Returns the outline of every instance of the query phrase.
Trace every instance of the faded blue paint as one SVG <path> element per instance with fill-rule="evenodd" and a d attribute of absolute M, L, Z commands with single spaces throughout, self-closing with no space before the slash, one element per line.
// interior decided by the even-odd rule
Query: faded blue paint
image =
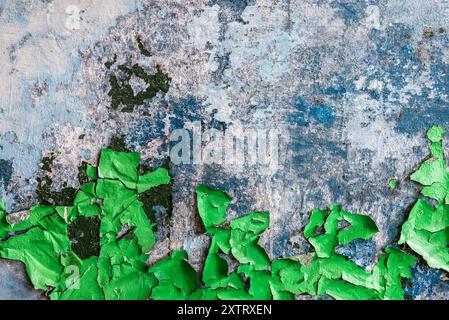
<path fill-rule="evenodd" d="M 412 280 L 407 282 L 405 288 L 405 294 L 415 299 L 420 298 L 424 298 L 429 295 L 436 293 L 443 293 L 449 291 L 449 282 L 445 281 L 440 281 L 443 274 L 442 270 L 435 269 L 431 269 L 422 263 L 419 263 L 412 268 Z"/>
<path fill-rule="evenodd" d="M 423 132 L 436 123 L 446 126 L 449 126 L 449 108 L 445 105 L 428 105 L 431 103 L 422 101 L 422 106 L 414 105 L 406 107 L 398 114 L 397 125 L 396 123 L 395 129 L 401 132 L 410 134 L 411 136 L 416 134 L 418 132 Z"/>
<path fill-rule="evenodd" d="M 225 13 L 222 12 L 220 15 L 220 19 L 221 23 L 226 22 L 238 21 L 242 23 L 241 16 L 246 7 L 255 3 L 255 0 L 209 0 L 209 5 L 212 6 L 216 4 L 219 5 L 222 11 L 225 10 L 230 12 L 229 16 Z"/>
<path fill-rule="evenodd" d="M 185 127 L 186 123 L 190 122 L 201 121 L 201 114 L 203 109 L 202 104 L 199 100 L 192 96 L 188 96 L 179 101 L 172 101 L 169 103 L 170 113 L 170 130 L 181 129 Z"/>
<path fill-rule="evenodd" d="M 318 123 L 323 124 L 330 125 L 334 122 L 335 118 L 335 110 L 332 108 L 328 106 L 324 105 L 315 105 L 310 107 L 310 109 L 309 113 L 311 117 L 318 121 Z"/>
<path fill-rule="evenodd" d="M 12 177 L 13 171 L 12 161 L 10 160 L 8 160 L 0 159 L 0 183 L 3 183 L 7 187 Z"/>
<path fill-rule="evenodd" d="M 361 267 L 366 268 L 371 265 L 375 262 L 377 250 L 375 242 L 371 240 L 356 240 L 346 245 L 337 246 L 336 253 L 340 254 L 346 257 Z"/>
<path fill-rule="evenodd" d="M 163 132 L 165 125 L 164 119 L 166 115 L 165 112 L 161 112 L 153 116 L 144 116 L 133 126 L 131 128 L 128 135 L 126 137 L 126 141 L 131 149 L 135 149 L 138 147 L 144 147 L 147 145 L 148 141 L 152 141 L 160 137 L 160 132 Z"/>

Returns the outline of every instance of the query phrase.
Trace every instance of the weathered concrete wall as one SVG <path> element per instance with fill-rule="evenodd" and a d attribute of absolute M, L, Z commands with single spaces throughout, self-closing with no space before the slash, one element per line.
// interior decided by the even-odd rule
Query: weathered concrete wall
<path fill-rule="evenodd" d="M 153 259 L 175 248 L 187 248 L 193 264 L 200 267 L 208 241 L 200 235 L 194 207 L 194 185 L 204 183 L 226 190 L 234 199 L 231 217 L 255 210 L 271 211 L 272 228 L 263 237 L 265 247 L 272 257 L 287 256 L 304 252 L 309 248 L 300 235 L 310 209 L 340 202 L 346 210 L 371 215 L 381 230 L 373 242 L 360 242 L 340 250 L 363 266 L 371 266 L 378 251 L 397 240 L 407 209 L 418 197 L 417 186 L 405 179 L 428 154 L 424 131 L 433 124 L 449 125 L 448 91 L 449 87 L 449 1 L 445 0 L 337 0 L 287 0 L 279 1 L 239 0 L 179 1 L 5 0 L 0 3 L 0 188 L 0 197 L 5 200 L 10 211 L 17 211 L 37 203 L 35 179 L 43 174 L 39 167 L 40 159 L 54 150 L 59 152 L 52 175 L 57 189 L 64 180 L 70 186 L 77 187 L 77 167 L 82 160 L 94 163 L 99 150 L 115 135 L 124 135 L 128 147 L 140 152 L 149 165 L 160 164 L 169 153 L 169 135 L 176 129 L 186 128 L 188 122 L 201 121 L 203 129 L 215 128 L 222 132 L 239 132 L 243 127 L 280 131 L 278 164 L 269 168 L 262 165 L 194 164 L 172 165 L 174 209 L 170 235 L 161 234 Z M 150 99 L 129 114 L 110 109 L 110 72 L 104 64 L 116 54 L 118 64 L 140 64 L 153 71 L 157 64 L 172 78 L 169 92 Z M 416 298 L 448 298 L 448 284 L 440 280 L 441 272 L 419 265 L 414 272 L 413 286 L 407 292 Z M 37 297 L 27 286 L 22 272 L 3 261 L 0 270 L 0 297 Z M 137 36 L 153 54 L 149 58 L 138 51 Z M 387 183 L 392 176 L 399 179 L 399 187 L 392 192 Z"/>

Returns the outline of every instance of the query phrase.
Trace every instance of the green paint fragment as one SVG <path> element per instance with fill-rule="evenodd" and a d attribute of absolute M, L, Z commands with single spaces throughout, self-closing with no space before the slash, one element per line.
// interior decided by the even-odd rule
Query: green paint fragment
<path fill-rule="evenodd" d="M 157 169 L 151 172 L 149 172 L 139 177 L 139 179 L 137 185 L 137 189 L 138 193 L 142 193 L 147 191 L 151 189 L 152 188 L 162 185 L 168 185 L 170 182 L 170 177 L 166 168 L 157 168 Z"/>
<path fill-rule="evenodd" d="M 120 221 L 122 225 L 125 224 L 132 227 L 132 232 L 135 236 L 139 245 L 140 245 L 142 252 L 146 253 L 153 247 L 155 243 L 155 239 L 152 231 L 153 225 L 149 224 L 147 216 L 140 201 L 136 200 L 124 210 L 120 217 Z"/>
<path fill-rule="evenodd" d="M 166 258 L 149 268 L 149 272 L 153 273 L 158 283 L 152 290 L 151 299 L 162 299 L 166 300 L 185 299 L 196 289 L 200 288 L 200 285 L 196 271 L 193 269 L 187 261 L 187 253 L 184 251 L 173 251 L 170 257 Z"/>
<path fill-rule="evenodd" d="M 265 251 L 258 243 L 261 233 L 267 229 L 269 225 L 269 216 L 268 212 L 264 212 L 260 213 L 252 213 L 231 221 L 231 230 L 230 243 L 232 255 L 242 264 L 248 264 L 254 267 L 255 270 L 268 270 L 270 263 L 270 261 Z"/>
<path fill-rule="evenodd" d="M 442 142 L 445 131 L 441 126 L 434 126 L 427 131 L 427 136 L 431 143 L 430 148 L 431 158 L 423 162 L 419 168 L 412 174 L 410 178 L 424 186 L 420 193 L 424 196 L 437 200 L 438 204 L 434 205 L 421 198 L 417 201 L 410 212 L 407 220 L 402 227 L 399 243 L 405 243 L 415 252 L 424 258 L 430 267 L 435 268 L 439 268 L 449 272 L 449 252 L 448 248 L 449 242 L 449 175 L 446 168 L 447 163 L 444 154 Z"/>
<path fill-rule="evenodd" d="M 132 189 L 136 189 L 137 184 L 138 180 L 138 168 L 140 161 L 140 154 L 133 152 L 117 152 L 110 149 L 103 149 L 100 157 L 98 169 L 98 177 L 106 179 L 116 179 L 123 183 L 127 188 Z"/>
<path fill-rule="evenodd" d="M 98 275 L 98 257 L 92 257 L 82 261 L 69 253 L 61 258 L 62 263 L 64 267 L 60 282 L 49 295 L 52 300 L 99 300 L 104 299 L 104 295 L 96 280 Z"/>
<path fill-rule="evenodd" d="M 366 240 L 371 238 L 375 234 L 379 231 L 375 223 L 370 217 L 362 215 L 357 214 L 353 214 L 346 211 L 340 211 L 342 219 L 346 220 L 350 225 L 350 227 L 339 230 L 337 237 L 339 245 L 347 244 L 351 242 L 356 239 L 362 239 Z"/>
<path fill-rule="evenodd" d="M 201 218 L 206 229 L 222 224 L 226 221 L 226 212 L 227 208 L 231 201 L 231 198 L 225 193 L 223 191 L 211 189 L 206 186 L 201 185 L 196 188 L 197 197 L 197 201 L 198 211 Z"/>
<path fill-rule="evenodd" d="M 233 220 L 226 228 L 226 210 L 231 200 L 224 192 L 204 186 L 197 186 L 198 210 L 208 233 L 213 236 L 205 263 L 202 280 L 205 286 L 192 293 L 192 299 L 293 299 L 295 295 L 307 294 L 316 295 L 329 295 L 337 299 L 403 299 L 404 295 L 401 280 L 410 277 L 410 268 L 415 262 L 415 258 L 396 249 L 386 249 L 372 272 L 368 272 L 343 256 L 335 253 L 335 246 L 345 244 L 357 239 L 370 239 L 379 230 L 369 217 L 350 213 L 334 205 L 328 210 L 313 210 L 309 223 L 304 230 L 304 234 L 316 250 L 304 261 L 295 258 L 270 260 L 259 242 L 259 235 L 269 227 L 269 213 L 252 213 Z M 240 263 L 237 272 L 229 273 L 228 264 L 222 255 L 230 255 Z M 345 221 L 348 227 L 339 228 L 340 221 Z M 244 286 L 245 279 L 249 281 L 249 289 Z M 324 233 L 317 233 L 322 228 Z"/>
<path fill-rule="evenodd" d="M 94 180 L 98 179 L 98 173 L 97 168 L 89 164 L 87 164 L 86 170 L 86 174 L 90 179 Z"/>
<path fill-rule="evenodd" d="M 427 135 L 428 139 L 432 142 L 441 142 L 445 133 L 445 131 L 443 127 L 436 125 L 435 125 L 428 130 Z"/>
<path fill-rule="evenodd" d="M 446 201 L 446 197 L 449 191 L 449 175 L 446 169 L 446 162 L 442 145 L 442 138 L 445 130 L 439 126 L 433 126 L 428 132 L 428 139 L 432 142 L 430 146 L 431 158 L 422 163 L 418 170 L 417 170 L 410 176 L 411 180 L 415 181 L 425 186 L 421 191 L 422 195 L 435 199 L 441 204 L 444 203 L 449 203 L 449 201 Z"/>
<path fill-rule="evenodd" d="M 55 287 L 58 284 L 63 268 L 60 262 L 59 255 L 69 250 L 70 246 L 70 242 L 67 235 L 67 226 L 63 219 L 56 215 L 53 208 L 43 207 L 32 207 L 30 221 L 26 221 L 15 226 L 8 226 L 7 229 L 3 229 L 1 233 L 8 233 L 21 231 L 26 233 L 13 236 L 4 241 L 0 241 L 0 257 L 13 260 L 19 260 L 23 262 L 31 281 L 36 289 L 47 290 L 47 286 L 51 286 Z M 6 220 L 3 220 L 1 225 L 6 227 Z M 52 226 L 50 230 L 45 229 L 48 225 Z M 5 219 L 4 213 L 1 219 Z"/>
<path fill-rule="evenodd" d="M 396 178 L 391 178 L 388 183 L 390 188 L 391 189 L 393 190 L 397 188 L 398 182 Z"/>
<path fill-rule="evenodd" d="M 340 206 L 332 205 L 329 211 L 314 209 L 312 212 L 310 221 L 304 230 L 304 235 L 314 247 L 319 258 L 327 258 L 331 257 L 336 246 L 339 245 L 347 244 L 356 239 L 370 239 L 378 230 L 374 222 L 367 216 L 356 214 L 354 214 L 341 210 Z M 351 225 L 347 228 L 339 229 L 339 222 L 344 220 Z M 320 227 L 324 227 L 324 232 L 321 234 L 315 234 Z"/>
<path fill-rule="evenodd" d="M 316 294 L 321 295 L 329 295 L 337 299 L 404 299 L 404 294 L 400 279 L 410 277 L 409 269 L 415 262 L 415 258 L 395 249 L 386 248 L 385 254 L 381 255 L 378 262 L 372 272 L 368 272 L 343 256 L 335 253 L 335 249 L 337 245 L 347 244 L 357 239 L 371 239 L 378 231 L 374 222 L 368 216 L 353 214 L 343 210 L 338 206 L 332 206 L 328 211 L 314 209 L 311 215 L 311 219 L 304 229 L 304 235 L 315 249 L 317 255 L 313 259 L 319 265 L 315 267 L 319 277 L 313 279 L 312 284 L 318 283 Z M 339 222 L 344 220 L 350 226 L 339 228 Z M 312 294 L 314 286 L 309 283 L 307 291 Z M 325 231 L 321 234 L 316 234 L 321 226 Z M 387 262 L 391 259 L 392 268 L 387 268 Z M 397 269 L 404 272 L 397 273 Z"/>

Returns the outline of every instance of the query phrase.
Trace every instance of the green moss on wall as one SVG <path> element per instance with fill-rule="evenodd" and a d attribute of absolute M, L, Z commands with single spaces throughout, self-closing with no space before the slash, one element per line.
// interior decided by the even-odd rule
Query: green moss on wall
<path fill-rule="evenodd" d="M 116 110 L 120 109 L 123 112 L 132 112 L 136 106 L 143 105 L 145 101 L 154 97 L 160 92 L 164 94 L 168 92 L 170 85 L 171 78 L 165 73 L 161 69 L 160 65 L 156 65 L 155 72 L 151 73 L 147 72 L 142 66 L 135 64 L 130 67 L 124 64 L 117 66 L 117 70 L 123 75 L 119 77 L 117 72 L 110 75 L 109 81 L 111 89 L 109 90 L 108 94 L 111 98 L 111 107 Z M 139 92 L 134 92 L 130 82 L 133 76 L 138 78 L 146 84 L 146 88 Z M 138 45 L 141 53 L 147 56 L 151 56 L 151 53 L 144 47 L 142 42 L 138 39 Z M 116 62 L 116 54 L 113 60 L 106 63 L 107 69 L 111 69 Z"/>

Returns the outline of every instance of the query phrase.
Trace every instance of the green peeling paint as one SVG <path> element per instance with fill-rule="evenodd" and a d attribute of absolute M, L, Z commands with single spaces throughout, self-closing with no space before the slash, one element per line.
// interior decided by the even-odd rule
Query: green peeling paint
<path fill-rule="evenodd" d="M 140 175 L 138 169 L 140 158 L 137 153 L 126 153 L 105 149 L 101 152 L 97 178 L 81 187 L 72 206 L 33 206 L 30 218 L 12 227 L 5 221 L 5 207 L 1 206 L 1 229 L 0 256 L 24 262 L 33 285 L 39 289 L 48 290 L 51 299 L 247 299 L 293 299 L 295 295 L 328 295 L 338 299 L 404 299 L 401 278 L 410 278 L 410 267 L 415 263 L 415 258 L 397 249 L 387 248 L 373 269 L 370 273 L 334 251 L 337 245 L 346 244 L 356 239 L 370 239 L 379 230 L 368 216 L 350 213 L 335 205 L 327 210 L 313 210 L 303 234 L 315 249 L 306 256 L 284 258 L 271 260 L 259 242 L 261 234 L 269 228 L 269 212 L 254 212 L 229 221 L 226 212 L 232 200 L 225 192 L 200 185 L 196 188 L 198 211 L 211 242 L 201 276 L 189 265 L 187 253 L 182 250 L 174 251 L 166 258 L 149 267 L 146 266 L 147 253 L 154 245 L 153 226 L 148 220 L 137 194 L 148 192 L 157 186 L 171 183 L 167 170 L 162 168 Z M 225 255 L 239 263 L 238 269 L 230 271 Z M 79 275 L 75 284 L 71 282 L 74 269 Z M 123 236 L 124 226 L 127 231 L 133 237 Z M 341 221 L 346 221 L 347 227 L 339 227 Z"/>
<path fill-rule="evenodd" d="M 159 281 L 152 291 L 158 293 L 151 298 L 175 299 L 293 299 L 295 295 L 305 294 L 322 296 L 329 295 L 337 299 L 403 299 L 404 295 L 401 279 L 411 277 L 410 268 L 417 260 L 413 257 L 395 248 L 387 248 L 371 272 L 365 270 L 343 256 L 335 253 L 336 245 L 345 244 L 357 239 L 370 239 L 378 231 L 373 221 L 367 216 L 349 213 L 334 205 L 328 210 L 314 210 L 304 231 L 304 235 L 310 242 L 315 250 L 305 257 L 294 257 L 270 260 L 264 249 L 259 243 L 260 236 L 269 226 L 269 212 L 254 212 L 228 222 L 226 212 L 231 199 L 226 193 L 201 185 L 196 188 L 198 209 L 206 231 L 211 237 L 211 242 L 200 281 L 198 275 L 187 262 L 187 254 L 183 251 L 177 251 L 163 261 L 161 265 L 157 264 L 150 268 L 150 272 L 158 270 L 156 277 Z M 238 261 L 239 265 L 236 271 L 230 272 L 225 254 Z M 342 229 L 338 226 L 343 219 L 349 226 Z M 317 234 L 320 229 L 324 230 L 322 234 Z"/>
<path fill-rule="evenodd" d="M 388 183 L 388 184 L 390 188 L 391 189 L 393 190 L 397 188 L 398 184 L 398 182 L 396 178 L 391 178 Z"/>
<path fill-rule="evenodd" d="M 342 211 L 338 205 L 331 206 L 330 211 L 314 209 L 311 214 L 310 222 L 305 228 L 304 235 L 309 241 L 315 249 L 317 256 L 321 258 L 327 258 L 333 255 L 336 246 L 350 243 L 351 242 L 356 239 L 370 239 L 378 230 L 374 222 L 367 216 L 350 213 L 346 211 Z M 343 220 L 350 224 L 350 226 L 342 229 L 339 228 L 339 222 Z M 320 234 L 316 234 L 319 228 L 324 228 L 324 232 Z"/>
<path fill-rule="evenodd" d="M 410 176 L 411 180 L 415 181 L 424 186 L 420 193 L 424 196 L 436 200 L 436 206 L 423 199 L 419 199 L 412 208 L 410 212 L 407 220 L 402 227 L 399 243 L 406 243 L 410 248 L 424 259 L 431 268 L 439 268 L 449 272 L 449 174 L 446 169 L 447 163 L 443 151 L 442 141 L 445 131 L 441 126 L 434 126 L 427 131 L 427 136 L 430 141 L 430 158 L 422 163 L 420 167 Z"/>
<path fill-rule="evenodd" d="M 25 221 L 12 225 L 7 222 L 4 202 L 0 204 L 0 257 L 23 261 L 34 288 L 48 291 L 50 299 L 146 299 L 155 283 L 155 279 L 146 266 L 147 254 L 154 244 L 153 225 L 149 222 L 142 203 L 137 198 L 139 194 L 161 184 L 170 183 L 170 178 L 166 169 L 162 168 L 140 175 L 138 171 L 140 162 L 140 154 L 117 152 L 110 149 L 103 149 L 100 156 L 98 168 L 86 165 L 86 175 L 91 181 L 83 185 L 76 193 L 71 205 L 41 205 L 32 207 L 30 215 Z"/>
<path fill-rule="evenodd" d="M 330 296 L 336 299 L 404 299 L 403 280 L 412 278 L 410 270 L 418 259 L 396 247 L 385 248 L 372 269 L 366 270 L 335 251 L 337 247 L 359 239 L 369 240 L 379 231 L 371 217 L 348 212 L 335 204 L 324 210 L 314 209 L 302 233 L 313 249 L 307 254 L 271 260 L 260 243 L 260 237 L 269 227 L 270 213 L 256 211 L 229 221 L 227 211 L 232 199 L 225 192 L 202 185 L 196 187 L 198 214 L 211 241 L 202 272 L 198 274 L 189 263 L 186 250 L 178 250 L 151 266 L 146 266 L 147 254 L 154 246 L 153 224 L 149 219 L 148 209 L 155 203 L 151 193 L 158 188 L 172 186 L 166 165 L 151 171 L 142 169 L 139 153 L 123 152 L 108 148 L 102 150 L 97 168 L 87 164 L 82 164 L 83 173 L 78 175 L 84 183 L 77 192 L 71 205 L 42 205 L 32 207 L 30 216 L 26 220 L 11 226 L 7 221 L 5 204 L 0 201 L 0 257 L 22 261 L 35 288 L 47 291 L 51 299 L 287 299 L 294 299 L 296 295 Z M 402 228 L 399 244 L 406 244 L 432 267 L 449 271 L 449 179 L 442 144 L 445 129 L 435 125 L 428 132 L 431 156 L 411 175 L 411 179 L 423 185 L 421 194 L 436 201 L 435 205 L 421 198 L 417 201 Z M 239 265 L 232 270 L 228 264 L 231 259 Z M 125 149 L 124 143 L 118 143 L 118 149 Z M 164 191 L 171 194 L 171 188 Z"/>

